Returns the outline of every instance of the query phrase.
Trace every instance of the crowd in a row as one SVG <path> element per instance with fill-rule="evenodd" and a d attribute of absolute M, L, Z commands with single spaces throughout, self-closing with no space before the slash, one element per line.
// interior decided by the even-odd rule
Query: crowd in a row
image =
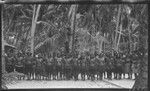
<path fill-rule="evenodd" d="M 70 79 L 77 80 L 92 80 L 113 79 L 122 79 L 126 78 L 125 75 L 126 73 L 128 79 L 133 79 L 132 76 L 134 74 L 136 78 L 139 72 L 139 60 L 137 55 L 131 54 L 117 54 L 112 56 L 111 54 L 88 55 L 80 55 L 80 54 L 76 56 L 56 56 L 49 58 L 50 59 L 40 56 L 38 56 L 32 57 L 30 52 L 25 55 L 21 55 L 21 54 L 13 56 L 11 55 L 7 55 L 5 56 L 6 64 L 6 71 L 9 72 L 16 71 L 22 73 L 23 73 L 27 76 L 19 77 L 18 78 L 19 80 L 27 78 L 27 80 L 72 80 Z"/>

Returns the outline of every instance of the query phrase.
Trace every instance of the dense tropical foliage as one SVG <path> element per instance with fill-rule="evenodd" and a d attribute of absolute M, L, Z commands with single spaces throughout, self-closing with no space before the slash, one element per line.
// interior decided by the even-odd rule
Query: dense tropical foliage
<path fill-rule="evenodd" d="M 148 39 L 148 13 L 146 4 L 110 4 L 108 5 L 104 4 L 100 4 L 92 5 L 94 4 L 82 5 L 71 5 L 61 4 L 55 5 L 51 4 L 51 5 L 45 4 L 47 5 L 41 4 L 42 5 L 34 4 L 13 4 L 11 5 L 2 5 L 2 20 L 1 18 L 2 24 L 2 50 L 4 50 L 5 43 L 9 44 L 16 47 L 18 51 L 22 51 L 23 52 L 27 51 L 31 51 L 32 55 L 33 56 L 37 54 L 43 55 L 44 57 L 49 58 L 56 53 L 61 53 L 66 55 L 69 54 L 81 53 L 88 52 L 92 54 L 96 53 L 100 53 L 102 52 L 106 53 L 108 52 L 114 54 L 114 52 L 123 52 L 130 53 L 134 51 L 141 54 L 142 58 L 145 58 L 145 54 L 147 53 L 148 43 L 147 39 Z M 147 61 L 147 59 L 141 59 L 142 62 Z"/>

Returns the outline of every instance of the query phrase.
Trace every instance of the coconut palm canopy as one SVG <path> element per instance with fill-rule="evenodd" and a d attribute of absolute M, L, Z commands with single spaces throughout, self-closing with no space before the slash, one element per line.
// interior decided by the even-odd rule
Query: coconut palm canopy
<path fill-rule="evenodd" d="M 100 53 L 103 50 L 110 50 L 114 49 L 117 51 L 124 51 L 123 47 L 128 47 L 129 40 L 131 49 L 138 49 L 140 41 L 138 36 L 142 35 L 147 36 L 147 24 L 145 10 L 145 6 L 141 4 L 142 5 L 84 5 L 39 5 L 29 5 L 17 4 L 15 5 L 3 5 L 4 10 L 3 11 L 3 17 L 4 25 L 3 23 L 4 30 L 3 35 L 4 33 L 4 40 L 10 41 L 8 34 L 13 33 L 14 37 L 12 45 L 16 46 L 20 50 L 29 50 L 34 49 L 34 53 L 41 52 L 44 54 L 48 52 L 51 53 L 59 50 L 65 47 L 66 40 L 69 42 L 69 46 L 70 52 L 72 49 L 71 45 L 78 46 L 77 51 L 91 50 L 94 46 L 94 50 L 98 49 Z M 34 39 L 33 49 L 31 45 L 33 41 L 31 42 Z M 145 20 L 141 20 L 142 17 Z M 34 33 L 34 36 L 30 36 Z M 74 35 L 73 40 L 71 39 Z M 74 42 L 75 43 L 70 43 L 70 42 Z M 36 22 L 35 20 L 36 17 Z M 125 45 L 122 44 L 127 44 Z"/>

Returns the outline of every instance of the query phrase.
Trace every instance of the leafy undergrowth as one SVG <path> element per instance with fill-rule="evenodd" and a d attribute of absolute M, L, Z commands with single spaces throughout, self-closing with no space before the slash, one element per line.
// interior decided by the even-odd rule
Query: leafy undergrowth
<path fill-rule="evenodd" d="M 8 89 L 6 85 L 8 84 L 12 84 L 18 81 L 17 77 L 20 76 L 26 76 L 22 73 L 21 73 L 14 71 L 16 72 L 7 73 L 3 73 L 2 76 L 2 86 L 1 84 L 3 90 L 4 89 Z"/>

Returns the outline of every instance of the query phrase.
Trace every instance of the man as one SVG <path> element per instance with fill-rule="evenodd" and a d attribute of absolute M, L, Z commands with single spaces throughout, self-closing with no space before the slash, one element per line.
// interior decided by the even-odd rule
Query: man
<path fill-rule="evenodd" d="M 105 71 L 104 68 L 104 57 L 102 57 L 99 59 L 98 66 L 98 79 L 101 80 L 102 80 L 104 71 Z"/>
<path fill-rule="evenodd" d="M 66 70 L 65 66 L 66 68 L 66 60 L 64 55 L 61 61 L 61 65 L 62 63 L 61 67 L 62 71 L 60 75 L 60 77 L 64 80 L 65 80 L 66 74 L 65 75 L 66 71 L 64 70 Z"/>
<path fill-rule="evenodd" d="M 42 68 L 42 57 L 39 56 L 36 63 L 36 67 L 35 72 L 36 78 L 34 79 L 38 80 L 41 80 L 42 72 L 43 71 Z"/>
<path fill-rule="evenodd" d="M 81 58 L 81 54 L 79 54 L 77 59 L 78 69 L 78 74 L 81 74 L 82 73 L 82 69 Z"/>
<path fill-rule="evenodd" d="M 114 69 L 113 70 L 114 75 L 114 79 L 117 79 L 117 57 L 115 55 L 113 62 Z"/>
<path fill-rule="evenodd" d="M 53 71 L 52 64 L 52 58 L 49 58 L 47 61 L 46 67 L 45 68 L 47 69 L 45 69 L 47 76 L 47 80 L 51 80 L 52 72 Z"/>
<path fill-rule="evenodd" d="M 86 70 L 86 61 L 85 57 L 83 57 L 80 59 L 81 69 L 81 79 L 84 80 L 85 80 Z"/>
<path fill-rule="evenodd" d="M 137 56 L 136 57 L 136 53 L 134 57 L 132 60 L 131 68 L 132 70 L 132 74 L 134 74 L 135 78 L 133 79 L 136 79 L 138 75 L 139 71 L 139 65 L 140 65 L 138 61 L 139 60 Z"/>
<path fill-rule="evenodd" d="M 56 80 L 57 78 L 57 67 L 56 69 L 57 65 L 57 57 L 55 56 L 52 60 L 53 72 L 53 80 Z"/>
<path fill-rule="evenodd" d="M 23 65 L 23 57 L 18 57 L 17 62 L 15 65 L 15 70 L 20 73 L 23 73 L 24 68 Z M 21 80 L 21 77 L 19 75 L 18 79 Z"/>
<path fill-rule="evenodd" d="M 27 80 L 31 80 L 32 69 L 33 71 L 32 66 L 31 57 L 31 53 L 27 53 L 25 58 L 24 61 L 24 69 L 25 73 L 27 76 Z"/>
<path fill-rule="evenodd" d="M 77 58 L 72 59 L 74 60 L 73 70 L 74 72 L 74 79 L 75 81 L 78 80 L 79 69 L 79 65 L 77 59 Z"/>
<path fill-rule="evenodd" d="M 66 70 L 65 69 L 66 72 L 66 80 L 70 80 L 71 78 L 71 69 L 70 60 L 72 60 L 68 57 L 66 60 L 66 68 L 65 66 Z"/>
<path fill-rule="evenodd" d="M 62 62 L 61 64 L 62 58 L 59 56 L 58 55 L 57 62 L 57 70 L 58 80 L 59 80 L 63 79 L 61 78 L 62 76 L 61 77 L 62 73 L 62 68 L 61 70 L 62 66 Z"/>
<path fill-rule="evenodd" d="M 132 72 L 131 68 L 131 64 L 132 64 L 131 60 L 131 56 L 129 55 L 127 55 L 127 58 L 125 62 L 125 73 L 129 74 L 128 75 L 128 79 L 131 79 L 132 77 L 131 70 Z"/>
<path fill-rule="evenodd" d="M 35 80 L 35 76 L 36 68 L 37 56 L 36 56 L 32 58 L 32 69 L 33 67 L 32 76 L 33 78 L 31 79 Z"/>
<path fill-rule="evenodd" d="M 117 64 L 117 71 L 118 79 L 122 79 L 121 78 L 123 71 L 123 61 L 121 57 L 119 59 L 118 57 Z"/>
<path fill-rule="evenodd" d="M 126 55 L 124 54 L 123 53 L 122 60 L 122 67 L 123 77 L 124 80 L 125 76 L 125 65 L 126 61 L 125 63 L 126 59 Z"/>
<path fill-rule="evenodd" d="M 88 81 L 90 78 L 90 69 L 89 71 L 90 67 L 90 56 L 87 56 L 86 59 L 86 73 Z"/>
<path fill-rule="evenodd" d="M 91 57 L 90 68 L 90 77 L 93 82 L 95 79 L 95 60 L 94 56 Z"/>
<path fill-rule="evenodd" d="M 99 63 L 100 59 L 99 59 L 98 55 L 96 55 L 95 60 L 95 70 L 97 77 L 97 81 L 99 78 L 99 70 L 100 66 Z"/>
<path fill-rule="evenodd" d="M 72 56 L 70 60 L 70 64 L 71 70 L 70 68 L 71 71 L 70 76 L 72 79 L 76 76 L 74 76 L 75 72 L 74 63 L 74 58 Z"/>
<path fill-rule="evenodd" d="M 106 61 L 107 69 L 107 77 L 110 81 L 112 78 L 112 73 L 113 67 L 112 60 L 114 60 L 110 57 L 109 56 L 106 60 L 108 61 Z"/>
<path fill-rule="evenodd" d="M 46 77 L 47 77 L 46 71 L 46 67 L 45 66 L 47 63 L 47 59 L 43 57 L 42 58 L 42 63 L 41 61 L 42 67 L 41 66 L 42 72 L 42 76 L 41 74 L 43 81 L 45 78 Z"/>

